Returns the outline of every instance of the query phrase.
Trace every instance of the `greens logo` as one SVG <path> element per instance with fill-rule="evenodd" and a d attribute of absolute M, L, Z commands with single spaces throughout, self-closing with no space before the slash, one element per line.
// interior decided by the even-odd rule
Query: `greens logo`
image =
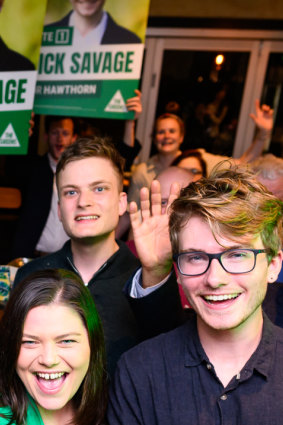
<path fill-rule="evenodd" d="M 107 112 L 113 112 L 122 113 L 127 112 L 127 110 L 126 105 L 120 90 L 117 90 L 117 91 L 108 104 L 104 110 Z"/>
<path fill-rule="evenodd" d="M 13 127 L 11 123 L 10 123 L 5 130 L 0 138 L 0 147 L 19 147 L 20 145 L 19 141 Z"/>

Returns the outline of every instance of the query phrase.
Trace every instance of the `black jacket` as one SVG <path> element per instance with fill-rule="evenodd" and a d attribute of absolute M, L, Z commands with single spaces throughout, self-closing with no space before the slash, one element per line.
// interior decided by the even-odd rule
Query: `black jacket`
<path fill-rule="evenodd" d="M 23 71 L 34 70 L 35 68 L 32 62 L 28 59 L 22 55 L 8 48 L 0 36 L 0 71 L 2 72 L 15 71 Z"/>
<path fill-rule="evenodd" d="M 47 154 L 47 155 L 36 157 L 30 165 L 31 170 L 29 180 L 27 185 L 26 192 L 23 197 L 23 204 L 15 235 L 12 251 L 12 258 L 23 257 L 33 258 L 35 249 L 45 225 L 50 211 L 52 198 L 54 174 L 50 166 Z"/>

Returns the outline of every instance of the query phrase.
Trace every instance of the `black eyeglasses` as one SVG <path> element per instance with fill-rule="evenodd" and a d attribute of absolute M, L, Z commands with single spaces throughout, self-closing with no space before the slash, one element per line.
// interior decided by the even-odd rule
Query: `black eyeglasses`
<path fill-rule="evenodd" d="M 230 249 L 220 253 L 212 254 L 197 251 L 195 252 L 186 252 L 178 254 L 173 257 L 181 274 L 187 276 L 198 276 L 203 274 L 209 269 L 212 259 L 217 259 L 225 271 L 232 274 L 238 274 L 251 272 L 255 268 L 257 255 L 261 253 L 266 253 L 267 249 Z"/>

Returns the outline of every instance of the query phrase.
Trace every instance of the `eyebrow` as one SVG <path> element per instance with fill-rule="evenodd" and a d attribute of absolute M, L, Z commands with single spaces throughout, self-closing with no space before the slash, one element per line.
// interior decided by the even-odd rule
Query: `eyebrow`
<path fill-rule="evenodd" d="M 237 249 L 249 249 L 251 248 L 246 246 L 240 245 L 234 245 L 230 247 L 221 247 L 223 252 L 225 251 Z M 187 248 L 187 249 L 180 250 L 180 253 L 195 252 L 200 252 L 207 253 L 207 251 L 200 249 L 191 248 Z"/>
<path fill-rule="evenodd" d="M 59 339 L 61 339 L 66 338 L 72 336 L 81 336 L 81 333 L 77 332 L 69 332 L 69 333 L 58 335 L 54 338 Z M 22 337 L 25 338 L 38 339 L 39 337 L 35 335 L 25 333 L 24 332 Z"/>
<path fill-rule="evenodd" d="M 111 184 L 111 182 L 106 180 L 96 180 L 98 181 L 94 181 L 87 185 L 90 187 L 91 187 L 95 186 L 99 184 Z M 68 184 L 61 186 L 60 190 L 70 188 L 77 188 L 81 187 L 73 183 L 69 183 L 71 184 Z"/>

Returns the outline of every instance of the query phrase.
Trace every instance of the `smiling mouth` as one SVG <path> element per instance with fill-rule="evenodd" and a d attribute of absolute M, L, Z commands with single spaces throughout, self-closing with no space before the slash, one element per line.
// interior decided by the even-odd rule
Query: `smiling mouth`
<path fill-rule="evenodd" d="M 65 376 L 65 372 L 60 372 L 46 373 L 42 373 L 38 372 L 37 371 L 36 376 L 42 379 L 49 380 L 55 380 L 61 378 L 64 374 Z"/>
<path fill-rule="evenodd" d="M 36 372 L 35 375 L 39 386 L 42 391 L 48 393 L 52 393 L 56 392 L 60 389 L 64 382 L 68 374 L 68 373 L 64 372 L 60 372 L 46 373 Z"/>
<path fill-rule="evenodd" d="M 219 295 L 207 295 L 202 297 L 204 300 L 210 304 L 223 302 L 233 300 L 239 297 L 242 294 L 236 293 L 235 294 Z"/>
<path fill-rule="evenodd" d="M 163 146 L 171 145 L 174 144 L 174 141 L 164 141 L 160 144 Z"/>
<path fill-rule="evenodd" d="M 99 217 L 96 215 L 91 215 L 87 216 L 79 216 L 74 219 L 77 221 L 92 220 L 97 220 Z"/>

